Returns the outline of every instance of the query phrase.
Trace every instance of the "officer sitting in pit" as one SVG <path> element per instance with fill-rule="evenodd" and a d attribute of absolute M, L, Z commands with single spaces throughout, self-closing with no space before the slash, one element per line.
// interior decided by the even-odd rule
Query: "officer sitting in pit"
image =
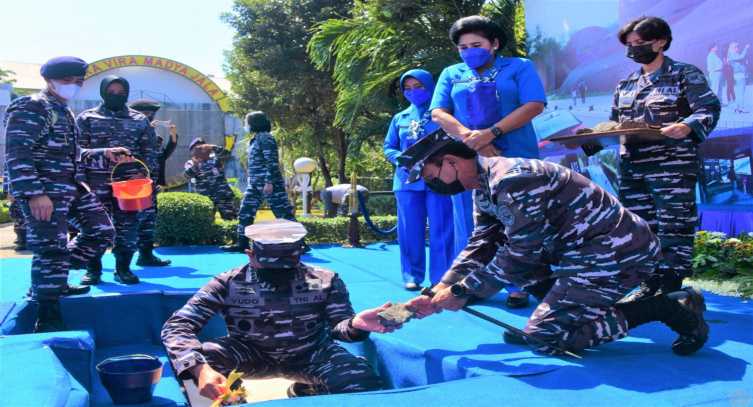
<path fill-rule="evenodd" d="M 235 369 L 253 377 L 287 377 L 297 381 L 288 391 L 289 396 L 369 391 L 380 389 L 383 384 L 366 361 L 349 353 L 335 341 L 355 342 L 365 340 L 371 332 L 391 332 L 395 328 L 386 328 L 378 321 L 377 314 L 391 304 L 354 314 L 345 285 L 336 273 L 300 262 L 306 230 L 300 223 L 280 219 L 273 221 L 259 222 L 245 228 L 245 235 L 254 242 L 248 251 L 249 263 L 219 275 L 202 288 L 179 310 L 168 319 L 162 330 L 162 340 L 178 376 L 184 379 L 192 377 L 196 380 L 201 395 L 214 399 L 220 395 L 231 370 Z M 201 343 L 196 335 L 215 313 L 221 313 L 227 325 L 228 336 Z"/>

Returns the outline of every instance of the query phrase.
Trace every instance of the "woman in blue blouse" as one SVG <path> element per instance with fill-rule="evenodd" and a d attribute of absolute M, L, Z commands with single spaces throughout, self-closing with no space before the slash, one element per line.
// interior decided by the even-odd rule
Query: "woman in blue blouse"
<path fill-rule="evenodd" d="M 459 51 L 462 62 L 445 68 L 439 77 L 430 107 L 432 119 L 448 133 L 464 140 L 467 145 L 485 156 L 502 155 L 508 157 L 539 158 L 538 141 L 531 122 L 533 118 L 542 112 L 546 104 L 546 95 L 542 84 L 531 61 L 523 58 L 498 56 L 497 52 L 504 46 L 505 38 L 499 26 L 486 17 L 470 16 L 457 20 L 450 29 L 450 38 Z M 455 253 L 459 254 L 466 245 L 473 228 L 473 202 L 471 192 L 465 192 L 452 196 L 454 219 Z M 514 307 L 527 306 L 527 295 L 520 293 L 508 296 L 508 305 Z"/>
<path fill-rule="evenodd" d="M 423 181 L 407 184 L 408 172 L 397 165 L 392 185 L 397 201 L 398 223 L 398 241 L 400 247 L 402 273 L 406 290 L 418 290 L 424 280 L 426 265 L 425 235 L 427 218 L 429 223 L 430 260 L 429 278 L 432 284 L 438 283 L 451 264 L 454 257 L 453 246 L 453 226 L 447 219 L 452 219 L 452 205 L 449 197 L 435 193 L 425 187 Z M 414 69 L 404 73 L 400 79 L 400 87 L 405 97 L 411 104 L 408 108 L 396 114 L 391 121 L 384 143 L 384 152 L 387 159 L 394 165 L 398 156 L 422 137 L 438 129 L 438 125 L 431 120 L 431 114 L 428 108 L 434 86 L 434 80 L 430 73 L 421 69 Z"/>

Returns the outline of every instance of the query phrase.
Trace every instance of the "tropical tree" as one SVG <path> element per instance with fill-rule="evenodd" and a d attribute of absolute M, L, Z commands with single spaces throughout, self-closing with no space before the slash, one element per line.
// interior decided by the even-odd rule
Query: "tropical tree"
<path fill-rule="evenodd" d="M 226 56 L 226 69 L 235 97 L 235 111 L 263 110 L 270 116 L 279 130 L 276 135 L 285 159 L 289 162 L 302 154 L 316 157 L 326 185 L 332 185 L 332 162 L 337 161 L 337 174 L 341 180 L 345 178 L 347 135 L 342 129 L 334 127 L 335 95 L 331 72 L 316 69 L 307 55 L 306 47 L 315 25 L 330 18 L 347 17 L 353 2 L 344 0 L 236 0 L 231 12 L 226 13 L 222 19 L 236 30 L 233 48 Z"/>
<path fill-rule="evenodd" d="M 0 83 L 13 83 L 16 81 L 12 79 L 11 78 L 10 80 L 11 76 L 15 74 L 13 71 L 8 70 L 4 70 L 0 67 Z"/>
<path fill-rule="evenodd" d="M 448 39 L 448 31 L 453 21 L 466 15 L 485 14 L 500 24 L 509 39 L 502 52 L 507 55 L 526 55 L 524 11 L 522 0 L 421 0 L 410 2 L 395 0 L 356 0 L 350 17 L 327 20 L 318 26 L 308 46 L 308 52 L 317 68 L 332 73 L 337 93 L 334 125 L 348 132 L 362 135 L 361 140 L 369 140 L 362 136 L 379 128 L 383 132 L 388 116 L 396 110 L 399 101 L 396 96 L 397 80 L 402 72 L 415 67 L 422 67 L 438 75 L 443 67 L 458 61 L 457 51 Z"/>

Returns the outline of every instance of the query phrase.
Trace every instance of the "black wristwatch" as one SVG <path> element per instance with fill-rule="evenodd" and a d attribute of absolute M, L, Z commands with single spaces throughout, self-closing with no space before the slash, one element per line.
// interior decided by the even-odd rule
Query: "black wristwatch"
<path fill-rule="evenodd" d="M 468 296 L 467 289 L 465 286 L 458 283 L 451 285 L 450 287 L 450 291 L 453 296 L 457 298 L 463 298 Z"/>
<path fill-rule="evenodd" d="M 490 127 L 490 128 L 491 133 L 493 134 L 495 138 L 497 138 L 505 134 L 503 130 L 498 127 L 494 125 Z"/>

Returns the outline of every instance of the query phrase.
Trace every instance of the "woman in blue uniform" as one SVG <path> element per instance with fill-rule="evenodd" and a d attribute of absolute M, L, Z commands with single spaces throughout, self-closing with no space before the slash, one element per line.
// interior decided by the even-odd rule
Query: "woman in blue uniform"
<path fill-rule="evenodd" d="M 401 267 L 405 288 L 409 290 L 418 290 L 424 279 L 426 266 L 425 235 L 427 217 L 429 224 L 430 259 L 429 277 L 432 284 L 436 284 L 449 267 L 455 254 L 453 250 L 453 230 L 452 223 L 446 220 L 452 218 L 452 206 L 449 196 L 437 194 L 425 187 L 423 181 L 411 184 L 405 182 L 408 177 L 407 170 L 397 166 L 393 181 L 393 190 L 397 199 L 398 222 L 398 239 L 401 255 Z M 411 104 L 408 108 L 396 114 L 390 123 L 384 143 L 384 152 L 386 157 L 393 165 L 397 165 L 396 157 L 422 137 L 436 130 L 438 125 L 432 122 L 428 107 L 434 87 L 434 81 L 430 73 L 421 69 L 414 69 L 404 73 L 400 80 L 400 87 L 405 97 Z"/>
<path fill-rule="evenodd" d="M 539 158 L 538 141 L 531 122 L 533 118 L 542 112 L 546 104 L 545 91 L 532 62 L 523 58 L 498 56 L 498 52 L 504 45 L 506 39 L 499 26 L 486 17 L 470 16 L 457 20 L 450 29 L 450 38 L 459 51 L 462 62 L 445 68 L 439 77 L 430 107 L 433 121 L 440 125 L 446 132 L 463 140 L 469 146 L 484 156 L 502 155 L 508 157 Z M 454 219 L 455 255 L 466 246 L 473 227 L 473 206 L 471 192 L 464 192 L 452 196 Z M 527 294 L 519 293 L 508 296 L 508 307 L 523 307 L 527 305 Z"/>

